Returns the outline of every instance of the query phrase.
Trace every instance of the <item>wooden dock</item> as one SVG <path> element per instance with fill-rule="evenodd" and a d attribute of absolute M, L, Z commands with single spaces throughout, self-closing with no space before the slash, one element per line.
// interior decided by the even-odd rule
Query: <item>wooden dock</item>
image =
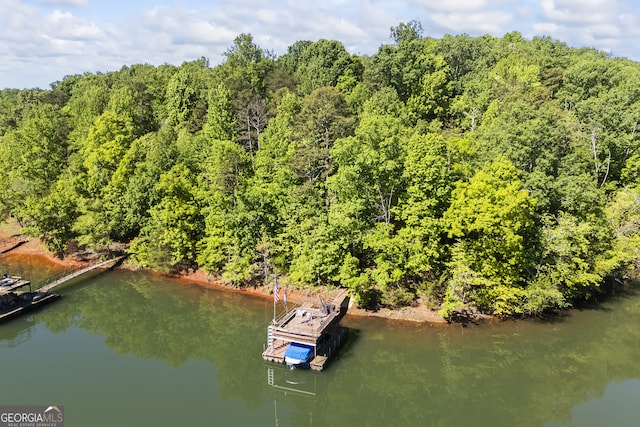
<path fill-rule="evenodd" d="M 110 268 L 120 261 L 125 257 L 123 256 L 119 256 L 108 260 L 89 265 L 89 266 L 73 271 L 40 287 L 38 290 L 47 292 L 52 290 L 84 274 L 97 269 L 104 268 Z"/>
<path fill-rule="evenodd" d="M 281 315 L 275 322 L 268 326 L 267 346 L 262 355 L 265 360 L 277 363 L 285 363 L 285 351 L 291 342 L 306 344 L 314 347 L 314 357 L 310 364 L 311 369 L 320 371 L 324 369 L 326 364 L 341 345 L 347 334 L 347 329 L 339 325 L 339 321 L 345 312 L 348 299 L 348 289 L 342 289 L 325 304 L 315 304 L 309 301 L 303 303 L 296 308 Z"/>
<path fill-rule="evenodd" d="M 342 343 L 346 338 L 348 334 L 347 328 L 338 326 L 332 331 L 332 335 L 326 339 L 321 344 L 316 347 L 316 352 L 315 356 L 310 363 L 310 368 L 317 371 L 323 371 L 331 358 L 340 347 Z M 266 349 L 262 355 L 264 360 L 275 363 L 285 364 L 285 352 L 290 342 L 289 341 L 275 340 L 274 345 Z"/>

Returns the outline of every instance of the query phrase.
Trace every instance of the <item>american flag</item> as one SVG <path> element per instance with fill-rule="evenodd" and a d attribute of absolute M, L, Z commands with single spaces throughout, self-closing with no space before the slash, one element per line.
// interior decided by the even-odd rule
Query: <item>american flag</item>
<path fill-rule="evenodd" d="M 279 301 L 279 289 L 277 281 L 277 279 L 276 277 L 274 284 L 274 300 L 275 302 Z"/>

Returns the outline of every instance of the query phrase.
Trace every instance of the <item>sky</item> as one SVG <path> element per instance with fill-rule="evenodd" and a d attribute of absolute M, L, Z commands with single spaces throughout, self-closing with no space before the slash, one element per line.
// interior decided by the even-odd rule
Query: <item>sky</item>
<path fill-rule="evenodd" d="M 424 36 L 439 38 L 446 34 L 490 35 L 500 37 L 509 32 L 518 31 L 527 39 L 537 36 L 548 36 L 574 47 L 593 47 L 613 55 L 640 61 L 640 0 L 295 0 L 178 0 L 0 0 L 0 88 L 47 88 L 67 75 L 120 70 L 121 66 L 143 63 L 155 65 L 168 64 L 179 65 L 205 56 L 213 67 L 224 60 L 224 53 L 240 33 L 250 33 L 259 46 L 278 55 L 286 53 L 287 47 L 300 40 L 332 39 L 341 41 L 351 54 L 374 55 L 381 45 L 391 43 L 390 27 L 413 20 L 421 23 Z"/>

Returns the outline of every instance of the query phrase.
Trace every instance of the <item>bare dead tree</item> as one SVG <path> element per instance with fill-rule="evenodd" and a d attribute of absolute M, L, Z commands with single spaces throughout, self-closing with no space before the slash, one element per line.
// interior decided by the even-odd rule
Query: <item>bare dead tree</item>
<path fill-rule="evenodd" d="M 470 112 L 464 112 L 464 113 L 467 117 L 471 119 L 471 130 L 472 132 L 475 131 L 476 123 L 476 118 L 479 111 L 478 110 L 475 106 L 474 108 L 472 108 Z"/>
<path fill-rule="evenodd" d="M 260 96 L 255 96 L 249 99 L 239 113 L 239 123 L 241 123 L 244 128 L 244 136 L 240 139 L 243 139 L 247 149 L 252 155 L 256 150 L 260 149 L 259 142 L 260 135 L 267 125 L 269 120 L 269 110 L 265 101 Z"/>
<path fill-rule="evenodd" d="M 596 176 L 598 176 L 600 167 L 600 164 L 598 160 L 597 141 L 597 137 L 598 133 L 595 127 L 591 127 L 590 142 L 594 160 L 594 164 L 595 172 Z"/>

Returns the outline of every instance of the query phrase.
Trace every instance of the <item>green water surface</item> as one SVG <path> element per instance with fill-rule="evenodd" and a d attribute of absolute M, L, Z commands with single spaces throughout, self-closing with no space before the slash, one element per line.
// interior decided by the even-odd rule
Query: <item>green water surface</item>
<path fill-rule="evenodd" d="M 0 405 L 64 405 L 66 426 L 538 426 L 634 426 L 640 423 L 640 293 L 633 288 L 597 307 L 581 310 L 551 321 L 509 321 L 467 326 L 453 325 L 432 326 L 346 316 L 342 323 L 350 329 L 349 340 L 325 372 L 293 371 L 264 362 L 261 357 L 273 305 L 268 300 L 216 290 L 140 272 L 116 271 L 90 277 L 60 290 L 64 298 L 37 312 L 0 325 Z M 20 266 L 36 276 L 54 273 L 57 268 L 25 265 Z"/>

